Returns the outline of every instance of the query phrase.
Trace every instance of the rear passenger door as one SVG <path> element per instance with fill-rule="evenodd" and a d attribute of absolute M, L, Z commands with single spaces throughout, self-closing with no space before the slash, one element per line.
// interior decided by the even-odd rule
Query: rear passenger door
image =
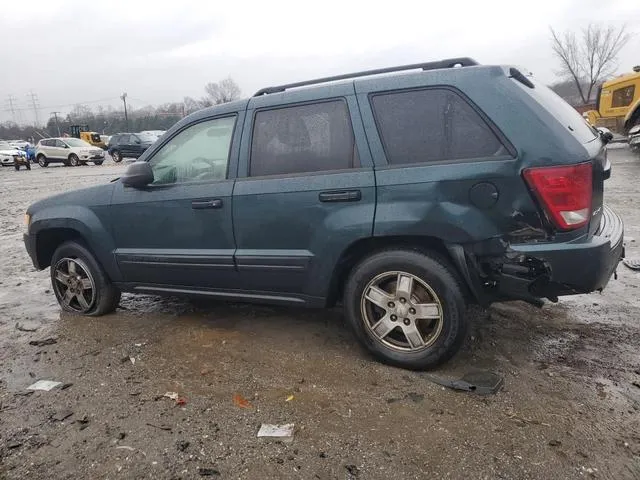
<path fill-rule="evenodd" d="M 242 285 L 247 289 L 269 296 L 270 300 L 297 301 L 321 305 L 326 297 L 333 269 L 341 253 L 357 240 L 371 236 L 375 205 L 375 181 L 372 162 L 366 144 L 352 85 L 334 86 L 328 99 L 326 89 L 288 92 L 252 98 L 247 111 L 239 165 L 239 176 L 233 192 L 234 231 L 237 248 L 235 258 Z"/>
<path fill-rule="evenodd" d="M 118 141 L 118 146 L 117 144 L 118 150 L 119 150 L 122 157 L 128 157 L 131 155 L 130 146 L 130 135 L 128 134 L 124 134 L 119 136 Z"/>
<path fill-rule="evenodd" d="M 515 150 L 483 113 L 463 94 L 456 88 L 442 85 L 424 86 L 424 77 L 417 75 L 397 79 L 394 90 L 388 90 L 389 84 L 373 80 L 356 80 L 358 99 L 376 167 L 377 193 L 377 204 L 374 235 L 418 235 L 438 238 L 448 243 L 459 243 L 502 235 L 507 229 L 506 223 L 519 220 L 512 217 L 515 208 L 513 191 L 520 183 L 514 183 L 515 167 Z"/>

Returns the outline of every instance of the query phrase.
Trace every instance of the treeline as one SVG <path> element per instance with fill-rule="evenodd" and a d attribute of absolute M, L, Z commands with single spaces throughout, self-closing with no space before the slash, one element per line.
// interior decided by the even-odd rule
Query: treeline
<path fill-rule="evenodd" d="M 31 138 L 37 141 L 43 137 L 55 136 L 59 134 L 70 133 L 70 125 L 87 125 L 91 131 L 95 131 L 101 134 L 113 134 L 126 131 L 135 132 L 146 130 L 166 130 L 182 118 L 187 115 L 203 108 L 235 100 L 240 97 L 240 89 L 230 77 L 217 83 L 210 83 L 205 86 L 206 95 L 199 99 L 185 97 L 182 102 L 172 102 L 159 105 L 128 110 L 127 120 L 123 109 L 99 106 L 94 109 L 86 105 L 77 105 L 66 115 L 58 115 L 57 122 L 54 116 L 48 119 L 47 124 L 42 128 L 31 126 L 24 126 L 11 122 L 0 123 L 0 139 L 10 140 L 15 139 L 27 139 Z"/>

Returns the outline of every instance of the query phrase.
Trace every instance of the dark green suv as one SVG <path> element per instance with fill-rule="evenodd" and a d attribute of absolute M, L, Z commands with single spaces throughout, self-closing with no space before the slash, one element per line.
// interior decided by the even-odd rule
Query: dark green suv
<path fill-rule="evenodd" d="M 122 292 L 199 296 L 229 300 L 323 307 L 342 302 L 348 321 L 361 343 L 384 361 L 407 368 L 427 368 L 450 357 L 463 342 L 468 325 L 464 304 L 520 299 L 535 304 L 569 294 L 584 293 L 604 288 L 623 254 L 623 226 L 619 217 L 603 205 L 603 183 L 610 173 L 605 141 L 575 110 L 530 76 L 513 67 L 480 66 L 467 57 L 345 75 L 263 89 L 249 99 L 211 107 L 184 118 L 151 147 L 115 182 L 42 200 L 29 207 L 25 244 L 36 268 L 50 267 L 53 290 L 64 311 L 99 316 L 115 310 Z"/>

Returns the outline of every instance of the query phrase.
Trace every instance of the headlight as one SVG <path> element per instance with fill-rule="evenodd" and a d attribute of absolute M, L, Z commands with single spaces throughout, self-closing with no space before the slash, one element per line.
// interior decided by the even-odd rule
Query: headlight
<path fill-rule="evenodd" d="M 25 231 L 28 233 L 30 225 L 31 217 L 31 215 L 27 213 L 25 213 L 24 217 L 24 221 Z"/>

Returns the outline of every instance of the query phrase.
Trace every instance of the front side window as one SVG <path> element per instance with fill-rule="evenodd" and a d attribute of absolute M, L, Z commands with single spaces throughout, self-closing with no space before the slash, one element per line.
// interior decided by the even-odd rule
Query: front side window
<path fill-rule="evenodd" d="M 216 181 L 226 179 L 230 147 L 236 120 L 235 116 L 205 121 L 192 125 L 175 136 L 158 151 L 149 161 L 154 175 L 154 185 L 160 185 L 198 181 Z"/>
<path fill-rule="evenodd" d="M 635 85 L 631 85 L 614 91 L 612 95 L 612 108 L 623 107 L 629 106 L 633 102 L 635 90 Z"/>
<path fill-rule="evenodd" d="M 459 95 L 452 90 L 441 88 L 378 94 L 372 97 L 371 101 L 375 114 L 378 131 L 385 149 L 387 159 L 390 164 L 408 164 L 500 156 L 509 154 L 498 138 L 476 111 Z"/>
<path fill-rule="evenodd" d="M 56 139 L 58 140 L 55 140 L 55 146 L 60 148 L 64 148 L 66 146 L 64 142 L 60 140 Z"/>
<path fill-rule="evenodd" d="M 250 161 L 250 176 L 282 175 L 311 172 L 348 169 L 353 167 L 357 162 L 354 138 L 346 103 L 341 100 L 258 111 L 255 116 Z"/>

